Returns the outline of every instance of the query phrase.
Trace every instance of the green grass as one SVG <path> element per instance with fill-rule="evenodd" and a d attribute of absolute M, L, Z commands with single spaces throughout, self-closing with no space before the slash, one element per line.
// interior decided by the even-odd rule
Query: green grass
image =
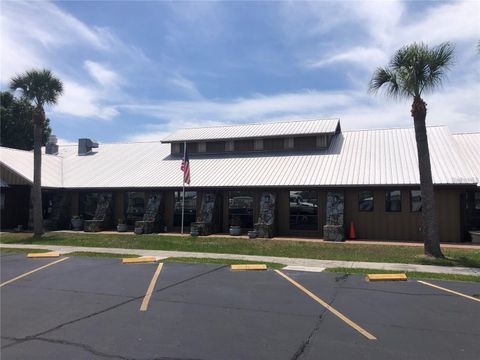
<path fill-rule="evenodd" d="M 452 266 L 480 267 L 480 250 L 464 249 L 443 249 L 446 259 L 437 260 L 426 258 L 421 247 L 372 245 L 368 244 L 325 243 L 266 240 L 260 239 L 252 240 L 239 238 L 195 237 L 189 237 L 158 235 L 126 235 L 81 233 L 77 234 L 65 233 L 48 233 L 38 240 L 33 239 L 31 234 L 21 233 L 1 234 L 0 241 L 5 244 L 14 243 L 27 244 L 60 245 L 133 249 L 164 250 L 202 252 L 253 255 L 332 260 L 364 261 L 373 262 L 389 262 Z"/>
<path fill-rule="evenodd" d="M 86 257 L 105 258 L 134 258 L 139 257 L 138 255 L 130 254 L 123 254 L 111 253 L 91 252 L 71 252 L 63 255 L 68 256 Z"/>
<path fill-rule="evenodd" d="M 443 280 L 468 281 L 466 282 L 480 282 L 480 276 L 468 275 L 442 274 L 436 273 L 414 272 L 405 272 L 408 278 L 434 279 Z M 364 275 L 368 274 L 405 273 L 401 271 L 377 270 L 373 269 L 351 268 L 328 268 L 324 271 L 339 273 L 356 274 L 360 274 Z"/>
<path fill-rule="evenodd" d="M 0 248 L 0 253 L 4 254 L 11 253 L 23 254 L 24 253 L 41 253 L 48 252 L 51 250 L 43 249 L 38 249 L 18 248 L 2 248 L 4 247 Z"/>
<path fill-rule="evenodd" d="M 268 268 L 275 269 L 280 269 L 286 266 L 284 264 L 276 263 L 264 262 L 250 261 L 230 259 L 210 258 L 203 258 L 181 257 L 171 257 L 160 261 L 163 262 L 188 263 L 195 263 L 218 264 L 224 265 L 241 264 L 266 264 Z"/>

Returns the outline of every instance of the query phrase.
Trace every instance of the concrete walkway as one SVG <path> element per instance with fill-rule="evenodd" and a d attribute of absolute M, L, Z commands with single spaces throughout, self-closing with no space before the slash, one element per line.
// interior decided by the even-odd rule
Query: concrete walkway
<path fill-rule="evenodd" d="M 0 244 L 0 248 L 13 248 L 46 249 L 58 252 L 62 254 L 73 252 L 94 252 L 124 254 L 133 254 L 141 256 L 153 256 L 159 259 L 164 259 L 170 257 L 214 258 L 242 260 L 261 262 L 270 262 L 279 263 L 287 265 L 286 269 L 304 271 L 322 271 L 326 268 L 342 267 L 343 268 L 361 268 L 381 270 L 390 270 L 406 272 L 418 272 L 439 273 L 463 275 L 473 275 L 480 276 L 480 268 L 452 267 L 443 266 L 391 263 L 359 262 L 331 260 L 323 260 L 281 257 L 232 254 L 208 253 L 176 251 L 112 248 L 90 247 L 69 246 L 21 244 Z"/>

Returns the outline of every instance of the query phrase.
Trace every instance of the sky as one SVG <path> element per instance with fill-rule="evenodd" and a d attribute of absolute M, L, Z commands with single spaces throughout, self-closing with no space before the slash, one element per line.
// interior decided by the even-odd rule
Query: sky
<path fill-rule="evenodd" d="M 0 5 L 0 89 L 5 91 L 12 76 L 33 68 L 48 68 L 63 81 L 65 90 L 57 105 L 46 110 L 53 130 L 62 143 L 71 143 L 82 137 L 93 138 L 100 142 L 158 141 L 177 128 L 317 118 L 340 118 L 343 130 L 374 128 L 411 127 L 410 100 L 399 101 L 368 93 L 368 83 L 375 69 L 388 64 L 391 55 L 401 47 L 414 42 L 424 42 L 432 46 L 448 41 L 455 45 L 455 64 L 448 73 L 441 89 L 424 97 L 428 105 L 427 125 L 448 125 L 453 132 L 480 131 L 480 52 L 477 45 L 480 40 L 480 1 L 333 1 L 301 2 L 297 1 L 263 2 L 57 1 L 2 1 Z"/>

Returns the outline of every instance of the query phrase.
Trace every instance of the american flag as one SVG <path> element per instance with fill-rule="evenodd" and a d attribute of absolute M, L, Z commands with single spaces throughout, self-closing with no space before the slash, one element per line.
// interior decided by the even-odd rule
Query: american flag
<path fill-rule="evenodd" d="M 183 180 L 186 184 L 190 185 L 190 167 L 188 155 L 186 148 L 184 151 L 184 158 L 182 159 L 181 170 L 184 174 Z"/>

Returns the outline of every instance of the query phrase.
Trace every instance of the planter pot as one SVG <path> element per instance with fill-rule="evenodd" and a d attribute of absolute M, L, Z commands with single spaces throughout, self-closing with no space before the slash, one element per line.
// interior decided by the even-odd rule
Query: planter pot
<path fill-rule="evenodd" d="M 128 229 L 128 225 L 126 224 L 118 224 L 117 227 L 117 231 L 120 232 L 126 232 Z"/>
<path fill-rule="evenodd" d="M 83 230 L 84 219 L 71 219 L 72 230 L 73 229 L 75 231 L 79 231 Z"/>
<path fill-rule="evenodd" d="M 195 228 L 193 228 L 192 230 L 191 228 L 190 234 L 192 237 L 196 237 L 199 236 L 199 230 Z"/>
<path fill-rule="evenodd" d="M 230 226 L 229 231 L 230 235 L 233 236 L 239 236 L 241 233 L 241 227 L 239 226 Z"/>
<path fill-rule="evenodd" d="M 480 244 L 480 231 L 471 231 L 468 233 L 470 233 L 472 241 L 472 243 L 476 244 Z"/>
<path fill-rule="evenodd" d="M 254 231 L 248 231 L 248 237 L 251 239 L 253 239 L 257 238 L 257 231 L 253 230 Z"/>

